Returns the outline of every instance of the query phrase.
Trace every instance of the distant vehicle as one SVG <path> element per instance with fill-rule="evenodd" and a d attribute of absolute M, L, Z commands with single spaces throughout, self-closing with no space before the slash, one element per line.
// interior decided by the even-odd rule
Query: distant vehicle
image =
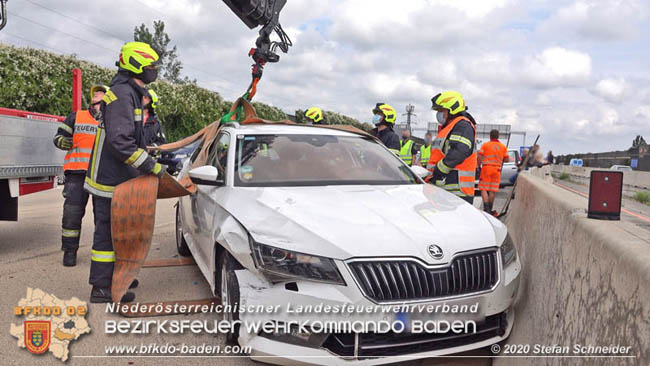
<path fill-rule="evenodd" d="M 633 171 L 632 167 L 625 165 L 612 165 L 609 170 L 626 171 Z"/>
<path fill-rule="evenodd" d="M 581 159 L 574 158 L 570 160 L 569 165 L 570 166 L 579 167 L 583 167 L 583 160 Z"/>
<path fill-rule="evenodd" d="M 505 186 L 512 185 L 511 179 L 517 172 L 518 166 L 520 159 L 519 150 L 515 149 L 510 149 L 512 150 L 508 150 L 509 160 L 508 162 L 504 162 L 501 173 L 501 178 L 500 185 Z"/>

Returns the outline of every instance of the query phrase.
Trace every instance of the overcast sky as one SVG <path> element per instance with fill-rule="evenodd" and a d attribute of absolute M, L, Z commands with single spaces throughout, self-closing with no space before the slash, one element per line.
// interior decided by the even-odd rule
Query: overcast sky
<path fill-rule="evenodd" d="M 430 99 L 434 94 L 449 89 L 461 92 L 478 123 L 505 123 L 528 133 L 529 143 L 538 132 L 544 150 L 553 149 L 554 153 L 603 151 L 629 148 L 635 135 L 642 134 L 650 141 L 650 1 L 644 0 L 362 0 L 289 0 L 281 15 L 281 22 L 294 43 L 288 55 L 282 55 L 280 63 L 267 65 L 256 99 L 279 107 L 288 113 L 314 105 L 368 121 L 375 103 L 379 101 L 391 104 L 401 113 L 409 102 L 414 104 L 418 123 L 423 126 L 433 120 Z M 0 34 L 0 42 L 50 49 L 112 67 L 123 42 L 131 40 L 134 26 L 162 18 L 184 64 L 184 74 L 197 79 L 200 85 L 219 92 L 230 101 L 243 93 L 250 80 L 250 59 L 246 56 L 256 37 L 220 0 L 10 0 L 8 26 Z M 520 138 L 513 137 L 512 145 L 521 145 Z"/>

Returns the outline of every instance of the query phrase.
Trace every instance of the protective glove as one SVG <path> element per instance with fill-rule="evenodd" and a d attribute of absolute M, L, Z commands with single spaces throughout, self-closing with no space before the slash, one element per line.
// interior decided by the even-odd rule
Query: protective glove
<path fill-rule="evenodd" d="M 70 137 L 59 136 L 57 140 L 58 140 L 57 143 L 58 147 L 62 149 L 67 150 L 71 149 L 73 144 L 73 139 Z"/>
<path fill-rule="evenodd" d="M 157 163 L 156 162 L 153 168 L 152 167 L 151 173 L 159 177 L 161 179 L 167 170 L 168 166 L 163 164 Z"/>
<path fill-rule="evenodd" d="M 437 166 L 433 168 L 433 172 L 431 176 L 430 180 L 433 184 L 440 185 L 445 184 L 443 183 L 446 178 L 447 174 L 443 173 Z"/>

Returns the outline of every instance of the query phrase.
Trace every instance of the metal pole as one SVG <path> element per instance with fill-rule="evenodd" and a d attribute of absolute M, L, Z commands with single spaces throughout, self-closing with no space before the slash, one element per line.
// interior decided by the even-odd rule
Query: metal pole
<path fill-rule="evenodd" d="M 73 86 L 72 95 L 72 111 L 75 112 L 81 109 L 82 87 L 82 70 L 76 67 L 73 71 L 73 75 L 72 88 Z"/>

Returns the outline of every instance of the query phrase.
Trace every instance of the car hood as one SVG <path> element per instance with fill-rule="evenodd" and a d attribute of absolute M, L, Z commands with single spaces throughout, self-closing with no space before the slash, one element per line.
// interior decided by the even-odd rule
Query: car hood
<path fill-rule="evenodd" d="M 429 184 L 380 186 L 337 186 L 315 187 L 249 188 L 235 187 L 226 195 L 228 199 L 223 205 L 249 232 L 257 242 L 290 250 L 344 260 L 355 257 L 416 257 L 432 264 L 447 263 L 454 253 L 492 246 L 498 246 L 505 235 L 505 228 L 498 220 L 489 220 L 483 213 L 456 196 Z M 439 260 L 433 260 L 428 249 L 431 244 L 439 245 L 445 255 Z"/>

